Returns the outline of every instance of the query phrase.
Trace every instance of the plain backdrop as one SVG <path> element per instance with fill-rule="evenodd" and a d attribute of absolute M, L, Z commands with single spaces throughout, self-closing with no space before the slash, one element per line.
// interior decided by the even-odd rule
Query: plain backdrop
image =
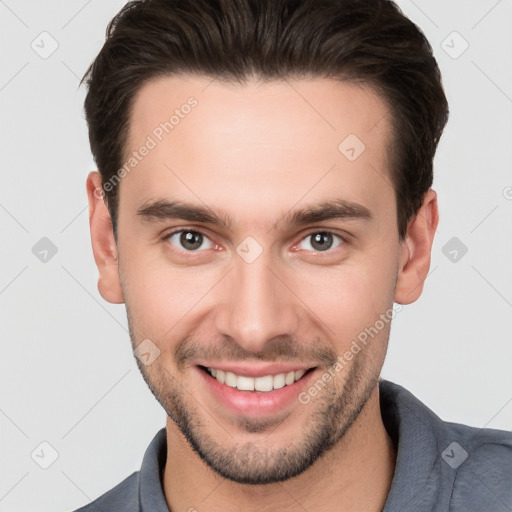
<path fill-rule="evenodd" d="M 103 44 L 106 24 L 125 2 L 117 0 L 18 1 L 4 0 L 0 2 L 0 166 L 0 217 L 2 240 L 0 247 L 0 511 L 71 511 L 106 491 L 139 468 L 145 449 L 157 430 L 165 426 L 165 414 L 142 381 L 131 352 L 124 306 L 106 304 L 97 291 L 97 275 L 90 244 L 85 186 L 86 173 L 94 169 L 83 112 L 84 88 L 77 89 L 80 78 Z M 512 2 L 491 0 L 404 0 L 398 2 L 407 15 L 427 33 L 442 71 L 452 114 L 435 160 L 435 186 L 438 193 L 441 218 L 433 249 L 431 271 L 419 302 L 404 308 L 394 321 L 383 377 L 403 385 L 445 420 L 510 430 L 512 423 L 512 235 L 512 59 Z M 48 462 L 57 458 L 47 469 L 41 468 L 36 455 Z"/>

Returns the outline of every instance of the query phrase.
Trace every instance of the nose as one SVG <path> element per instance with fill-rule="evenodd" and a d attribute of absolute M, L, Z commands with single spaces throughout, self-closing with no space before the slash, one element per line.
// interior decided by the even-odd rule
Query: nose
<path fill-rule="evenodd" d="M 286 277 L 283 272 L 283 267 L 271 262 L 271 257 L 266 256 L 265 252 L 255 261 L 248 263 L 236 254 L 234 260 L 234 268 L 223 281 L 221 291 L 222 297 L 217 303 L 215 319 L 217 329 L 219 334 L 228 336 L 242 348 L 255 353 L 263 351 L 267 342 L 277 336 L 284 336 L 293 337 L 297 330 L 299 322 L 299 304 L 286 281 Z"/>

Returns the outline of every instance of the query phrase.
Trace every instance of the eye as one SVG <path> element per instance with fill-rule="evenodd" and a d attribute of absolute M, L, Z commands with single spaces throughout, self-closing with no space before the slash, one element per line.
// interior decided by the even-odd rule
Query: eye
<path fill-rule="evenodd" d="M 340 236 L 330 232 L 318 232 L 312 233 L 303 238 L 299 244 L 300 247 L 308 250 L 312 250 L 318 252 L 326 252 L 333 247 L 336 238 L 339 241 L 338 246 L 342 244 L 344 241 Z"/>
<path fill-rule="evenodd" d="M 198 231 L 188 230 L 179 230 L 181 231 L 176 231 L 166 236 L 165 239 L 178 248 L 190 252 L 197 252 L 197 251 L 211 248 L 214 244 L 207 237 Z"/>

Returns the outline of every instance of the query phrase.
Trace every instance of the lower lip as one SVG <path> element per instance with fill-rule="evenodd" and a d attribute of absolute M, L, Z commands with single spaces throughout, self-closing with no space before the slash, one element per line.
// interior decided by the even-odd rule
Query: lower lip
<path fill-rule="evenodd" d="M 312 370 L 306 373 L 302 378 L 290 385 L 286 385 L 282 388 L 268 392 L 250 391 L 242 391 L 219 382 L 208 373 L 198 367 L 196 367 L 201 377 L 204 381 L 215 398 L 226 408 L 233 413 L 247 416 L 256 417 L 275 414 L 282 411 L 298 400 L 298 396 L 302 390 L 306 388 L 314 377 L 316 373 L 317 369 Z"/>

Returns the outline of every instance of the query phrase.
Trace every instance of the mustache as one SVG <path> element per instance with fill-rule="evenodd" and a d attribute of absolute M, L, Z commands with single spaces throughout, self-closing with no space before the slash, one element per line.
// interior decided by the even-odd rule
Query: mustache
<path fill-rule="evenodd" d="M 278 363 L 279 362 L 317 362 L 316 366 L 330 366 L 336 363 L 339 354 L 318 340 L 308 345 L 301 343 L 289 336 L 283 336 L 272 337 L 265 345 L 263 350 L 258 352 L 246 351 L 230 337 L 224 336 L 219 344 L 200 342 L 187 336 L 179 343 L 174 352 L 176 362 L 179 369 L 183 369 L 192 362 L 198 360 L 238 362 L 259 361 Z"/>

